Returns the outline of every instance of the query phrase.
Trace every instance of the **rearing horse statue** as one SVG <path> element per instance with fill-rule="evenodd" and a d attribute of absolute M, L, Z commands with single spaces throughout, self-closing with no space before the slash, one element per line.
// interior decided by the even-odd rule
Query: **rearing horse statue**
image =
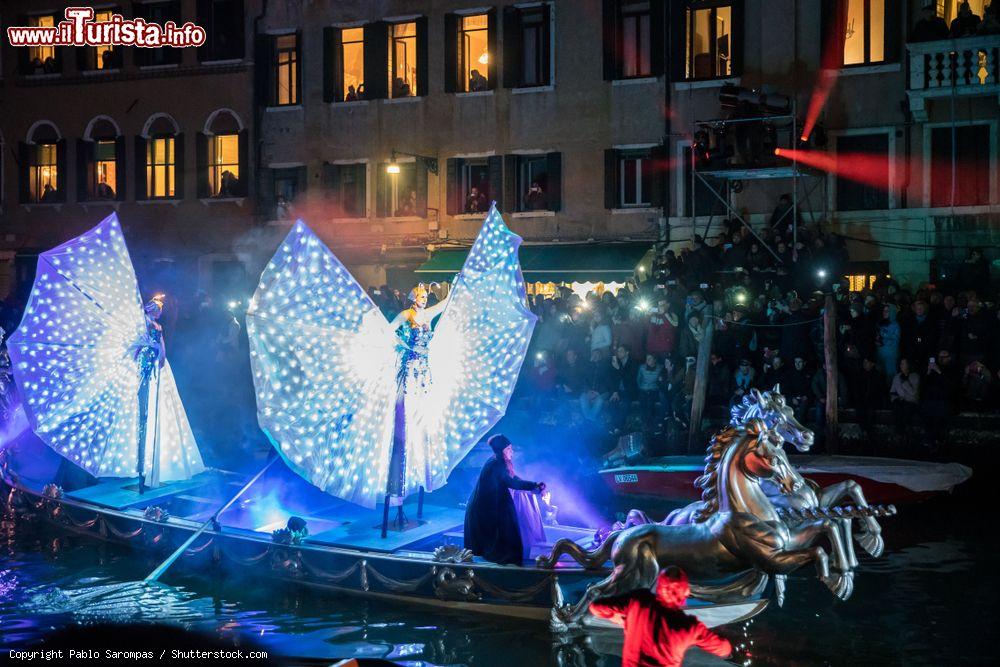
<path fill-rule="evenodd" d="M 586 568 L 600 568 L 610 557 L 614 566 L 610 576 L 590 586 L 578 604 L 555 610 L 556 620 L 566 623 L 578 621 L 596 599 L 652 586 L 660 569 L 668 565 L 680 566 L 697 585 L 764 575 L 784 575 L 808 563 L 814 563 L 819 578 L 841 599 L 850 594 L 850 573 L 831 570 L 828 554 L 822 547 L 813 544 L 820 535 L 829 536 L 836 560 L 845 561 L 834 520 L 824 518 L 802 522 L 792 528 L 782 520 L 761 485 L 765 480 L 790 494 L 798 479 L 782 447 L 782 437 L 758 418 L 723 432 L 711 439 L 701 509 L 692 523 L 678 525 L 643 524 L 612 533 L 597 550 L 587 551 L 568 538 L 557 541 L 549 555 L 537 558 L 538 567 L 551 567 L 566 553 Z"/>
<path fill-rule="evenodd" d="M 765 481 L 762 486 L 765 493 L 778 509 L 825 511 L 847 498 L 862 511 L 863 530 L 857 533 L 852 530 L 853 519 L 849 516 L 830 517 L 836 522 L 836 538 L 840 546 L 834 553 L 844 553 L 844 561 L 832 563 L 837 570 L 850 571 L 859 566 L 851 538 L 873 557 L 880 556 L 884 548 L 880 525 L 873 514 L 863 512 L 870 507 L 859 484 L 851 479 L 823 488 L 803 477 L 793 466 L 795 481 L 790 492 L 786 492 Z M 753 389 L 737 404 L 732 407 L 730 424 L 717 435 L 721 436 L 752 419 L 760 419 L 800 452 L 808 452 L 814 441 L 814 433 L 800 423 L 780 392 L 780 387 L 776 385 L 772 390 L 763 392 Z M 704 509 L 704 501 L 696 501 L 669 514 L 659 525 L 683 525 L 693 522 Z M 613 530 L 654 522 L 643 512 L 634 509 L 629 512 L 625 521 L 614 525 Z M 707 479 L 704 475 L 695 483 L 701 486 Z M 783 592 L 779 581 L 778 597 L 781 602 Z"/>

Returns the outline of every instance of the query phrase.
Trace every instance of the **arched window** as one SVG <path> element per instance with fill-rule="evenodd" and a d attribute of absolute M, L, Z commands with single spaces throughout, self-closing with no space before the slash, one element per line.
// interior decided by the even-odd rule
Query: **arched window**
<path fill-rule="evenodd" d="M 199 133 L 197 140 L 198 186 L 198 198 L 233 198 L 246 196 L 246 181 L 247 133 L 240 118 L 234 111 L 227 109 L 219 109 L 208 117 L 203 132 Z"/>
<path fill-rule="evenodd" d="M 120 129 L 113 119 L 106 116 L 99 116 L 90 121 L 86 128 L 83 137 L 77 141 L 77 201 L 96 201 L 123 200 L 125 196 L 125 144 Z"/>
<path fill-rule="evenodd" d="M 31 127 L 25 141 L 20 144 L 20 162 L 21 168 L 20 191 L 20 201 L 25 204 L 52 203 L 61 203 L 66 201 L 66 145 L 55 125 L 47 121 L 39 121 Z"/>
<path fill-rule="evenodd" d="M 184 147 L 183 136 L 177 123 L 171 116 L 162 113 L 151 116 L 145 124 L 142 135 L 136 138 L 136 155 L 137 199 L 183 199 Z"/>

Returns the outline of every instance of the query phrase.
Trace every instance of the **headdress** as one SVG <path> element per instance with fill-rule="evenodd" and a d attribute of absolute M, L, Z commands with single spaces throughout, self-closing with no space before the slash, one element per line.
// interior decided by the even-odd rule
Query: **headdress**
<path fill-rule="evenodd" d="M 148 315 L 154 315 L 159 316 L 162 312 L 164 306 L 165 296 L 164 294 L 156 294 L 148 301 L 146 303 L 143 308 L 144 312 Z"/>
<path fill-rule="evenodd" d="M 422 295 L 427 296 L 429 293 L 427 287 L 423 283 L 419 283 L 418 285 L 411 290 L 408 296 L 408 301 L 411 303 L 415 303 L 419 296 Z"/>

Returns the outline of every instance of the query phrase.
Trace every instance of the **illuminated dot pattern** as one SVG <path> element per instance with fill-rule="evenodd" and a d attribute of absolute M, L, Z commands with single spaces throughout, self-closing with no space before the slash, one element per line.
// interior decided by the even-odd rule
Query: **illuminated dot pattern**
<path fill-rule="evenodd" d="M 135 475 L 138 447 L 140 363 L 136 355 L 140 348 L 151 344 L 134 271 L 116 214 L 111 215 L 90 231 L 40 256 L 31 295 L 20 325 L 8 342 L 15 374 L 32 428 L 38 436 L 57 452 L 96 477 L 129 477 Z M 205 469 L 168 362 L 160 371 L 158 407 L 155 374 L 149 394 L 145 471 L 153 471 L 154 443 L 159 430 L 159 480 L 164 481 L 187 479 Z M 157 430 L 151 423 L 158 411 Z"/>
<path fill-rule="evenodd" d="M 430 491 L 443 485 L 452 469 L 504 413 L 520 369 L 536 318 L 527 308 L 524 283 L 516 255 L 521 239 L 509 231 L 493 207 L 453 288 L 451 300 L 438 323 L 428 347 L 427 382 L 406 382 L 409 371 L 402 366 L 407 350 L 370 298 L 332 253 L 301 221 L 296 224 L 265 270 L 247 313 L 259 421 L 290 465 L 306 479 L 332 495 L 369 507 L 374 506 L 386 489 L 397 390 L 405 390 L 406 421 L 405 494 L 423 486 Z"/>
<path fill-rule="evenodd" d="M 370 508 L 385 491 L 392 435 L 397 363 L 394 332 L 376 306 L 334 255 L 301 221 L 297 222 L 266 267 L 248 310 L 247 321 L 259 422 L 289 465 L 308 481 L 333 495 Z"/>

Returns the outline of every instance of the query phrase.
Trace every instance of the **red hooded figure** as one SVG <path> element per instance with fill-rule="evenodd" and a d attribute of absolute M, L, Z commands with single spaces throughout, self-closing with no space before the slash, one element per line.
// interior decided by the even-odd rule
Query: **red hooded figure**
<path fill-rule="evenodd" d="M 688 647 L 697 646 L 708 652 L 724 658 L 730 655 L 732 648 L 729 641 L 713 633 L 701 621 L 681 611 L 690 592 L 687 575 L 677 567 L 672 566 L 661 571 L 657 578 L 655 595 L 645 589 L 591 603 L 590 612 L 600 618 L 607 619 L 624 627 L 623 667 L 680 667 Z"/>

